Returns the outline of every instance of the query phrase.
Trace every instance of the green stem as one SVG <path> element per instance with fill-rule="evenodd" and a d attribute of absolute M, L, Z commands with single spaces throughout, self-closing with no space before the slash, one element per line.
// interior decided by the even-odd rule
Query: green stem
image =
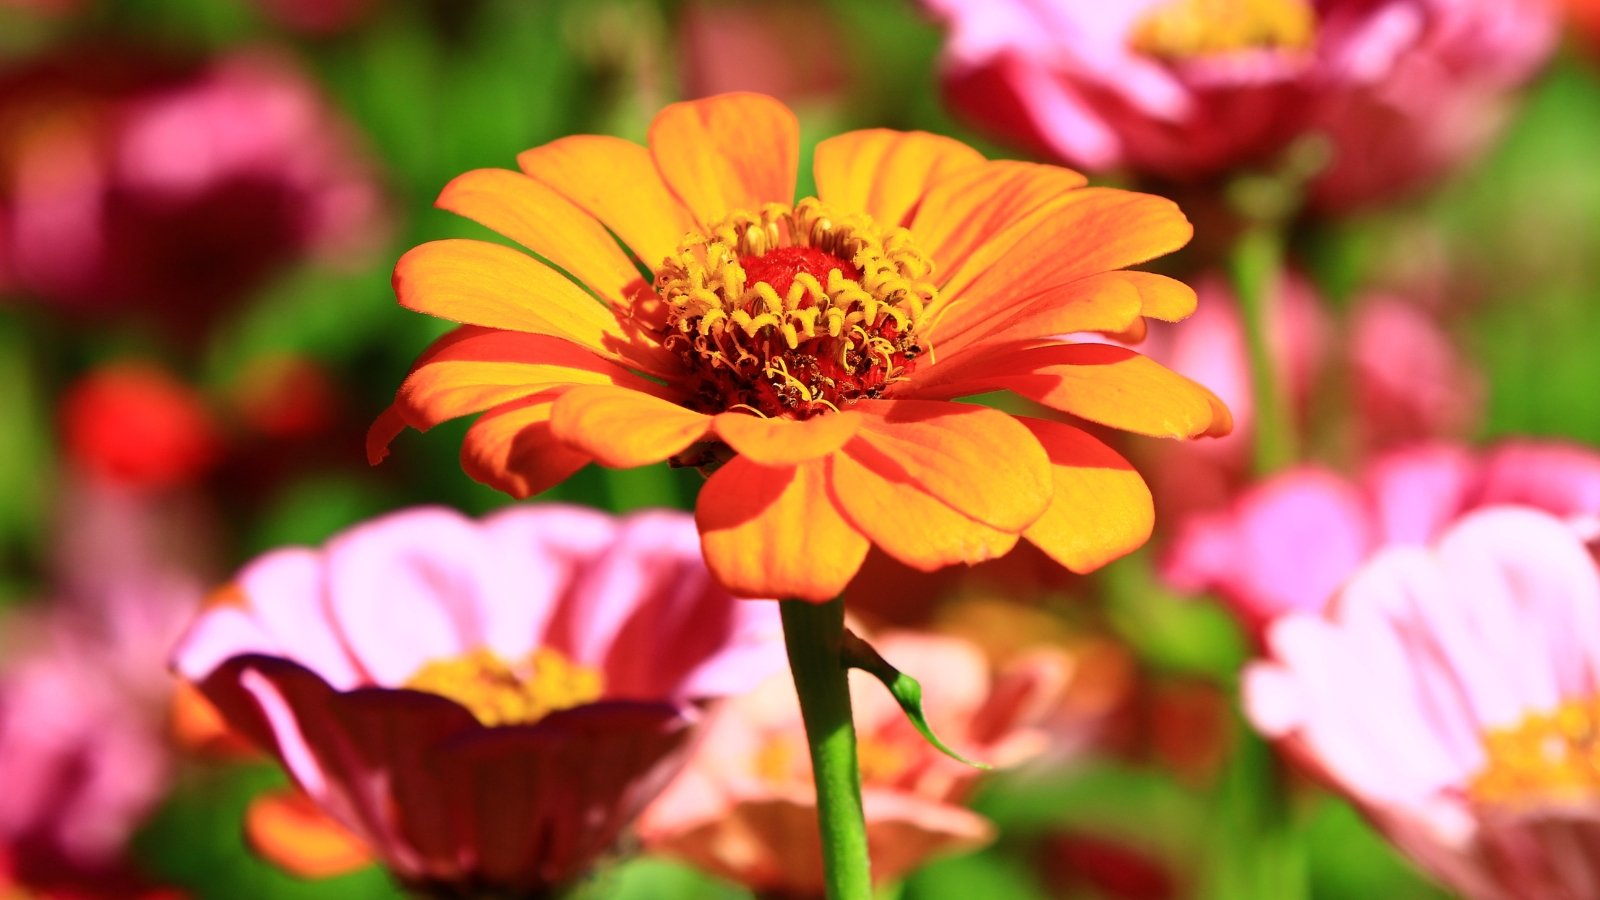
<path fill-rule="evenodd" d="M 800 703 L 814 773 L 824 869 L 828 900 L 871 900 L 870 866 L 861 796 L 856 744 L 846 670 L 841 653 L 844 630 L 843 601 L 838 598 L 823 605 L 794 600 L 779 602 L 790 665 Z"/>
<path fill-rule="evenodd" d="M 1255 421 L 1254 432 L 1253 464 L 1257 475 L 1265 475 L 1287 466 L 1296 456 L 1294 430 L 1282 373 L 1277 371 L 1272 356 L 1272 336 L 1269 331 L 1282 276 L 1284 244 L 1281 228 L 1274 223 L 1258 222 L 1247 227 L 1238 238 L 1231 255 L 1230 272 L 1243 319 L 1250 368 Z"/>

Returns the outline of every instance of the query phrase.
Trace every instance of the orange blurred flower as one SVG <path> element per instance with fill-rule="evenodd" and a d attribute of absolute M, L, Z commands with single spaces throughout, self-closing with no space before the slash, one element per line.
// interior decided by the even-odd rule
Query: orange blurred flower
<path fill-rule="evenodd" d="M 1176 321 L 1193 312 L 1195 293 L 1176 280 L 1123 268 L 1175 250 L 1193 234 L 1183 214 L 1165 198 L 1085 186 L 1079 174 L 1058 167 L 986 159 L 958 142 L 931 134 L 868 129 L 825 140 L 815 150 L 816 195 L 793 203 L 799 155 L 796 118 L 782 103 L 759 94 L 732 94 L 666 107 L 651 124 L 649 148 L 605 136 L 572 136 L 520 154 L 522 173 L 479 169 L 456 178 L 438 204 L 515 239 L 540 257 L 475 239 L 436 241 L 410 250 L 397 265 L 393 283 L 403 307 L 464 323 L 425 352 L 370 435 L 374 462 L 405 425 L 421 430 L 460 416 L 483 413 L 465 437 L 461 460 L 471 477 L 521 498 L 550 487 L 591 461 L 622 469 L 666 460 L 714 471 L 698 498 L 697 518 L 708 565 L 726 588 L 743 595 L 830 600 L 851 580 L 871 545 L 920 570 L 998 557 L 1025 537 L 1069 569 L 1090 570 L 1143 544 L 1153 523 L 1149 491 L 1127 461 L 1079 428 L 952 400 L 1002 390 L 1102 425 L 1166 438 L 1226 433 L 1229 413 L 1210 392 L 1125 348 L 1060 341 L 1066 332 L 1141 334 L 1145 317 Z"/>

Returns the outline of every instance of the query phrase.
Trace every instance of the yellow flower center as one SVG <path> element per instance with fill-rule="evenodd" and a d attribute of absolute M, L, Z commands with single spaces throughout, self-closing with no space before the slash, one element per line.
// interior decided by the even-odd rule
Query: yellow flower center
<path fill-rule="evenodd" d="M 1170 0 L 1148 12 L 1137 24 L 1130 37 L 1130 45 L 1135 51 L 1151 56 L 1172 60 L 1228 54 L 1252 50 L 1307 50 L 1313 45 L 1316 28 L 1315 14 L 1308 0 Z"/>
<path fill-rule="evenodd" d="M 558 651 L 548 648 L 537 649 L 520 660 L 509 663 L 487 648 L 478 648 L 458 657 L 427 662 L 405 683 L 405 687 L 447 697 L 465 706 L 483 725 L 492 726 L 531 723 L 553 712 L 598 700 L 603 690 L 603 678 L 596 668 L 576 664 Z"/>
<path fill-rule="evenodd" d="M 863 214 L 836 216 L 814 197 L 794 205 L 769 204 L 757 214 L 736 211 L 703 234 L 689 234 L 655 274 L 654 287 L 665 305 L 662 344 L 684 362 L 694 380 L 688 405 L 708 414 L 738 408 L 771 417 L 805 418 L 880 395 L 890 385 L 905 378 L 925 349 L 915 334 L 937 292 L 929 279 L 933 268 L 904 228 L 885 229 Z"/>
<path fill-rule="evenodd" d="M 1489 731 L 1482 737 L 1488 762 L 1467 786 L 1470 796 L 1481 803 L 1517 807 L 1600 802 L 1600 696 L 1587 699 L 1567 702 L 1550 712 L 1533 713 L 1514 726 Z"/>

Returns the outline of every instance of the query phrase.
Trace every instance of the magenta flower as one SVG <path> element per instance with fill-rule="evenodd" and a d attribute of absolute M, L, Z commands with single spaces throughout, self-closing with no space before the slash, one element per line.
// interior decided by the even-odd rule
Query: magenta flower
<path fill-rule="evenodd" d="M 0 72 L 0 286 L 69 309 L 138 309 L 177 330 L 198 328 L 284 267 L 314 252 L 336 256 L 380 239 L 378 193 L 369 167 L 357 152 L 351 128 L 331 110 L 312 83 L 285 59 L 244 52 L 193 68 L 120 48 L 92 47 L 65 51 Z"/>
<path fill-rule="evenodd" d="M 1434 540 L 1464 514 L 1486 505 L 1519 504 L 1571 519 L 1600 514 L 1600 454 L 1575 445 L 1526 441 L 1510 442 L 1478 455 L 1457 446 L 1436 444 L 1395 452 L 1379 458 L 1355 483 L 1321 467 L 1305 466 L 1279 475 L 1247 491 L 1227 510 L 1193 517 L 1182 526 L 1163 565 L 1164 576 L 1181 591 L 1216 591 L 1247 624 L 1257 628 L 1290 611 L 1318 612 L 1363 562 L 1385 546 L 1420 546 Z"/>
<path fill-rule="evenodd" d="M 1343 206 L 1374 199 L 1433 177 L 1478 148 L 1493 131 L 1508 92 L 1528 78 L 1550 54 L 1558 20 L 1547 0 L 1129 0 L 1125 2 L 923 0 L 950 28 L 945 55 L 945 89 L 958 110 L 995 133 L 1058 159 L 1096 171 L 1119 166 L 1180 181 L 1209 177 L 1243 166 L 1265 164 L 1302 134 L 1322 133 L 1332 140 L 1333 164 L 1314 189 L 1323 203 Z"/>
<path fill-rule="evenodd" d="M 751 692 L 726 701 L 715 711 L 687 769 L 645 813 L 638 829 L 649 851 L 676 857 L 770 897 L 821 897 L 824 887 L 815 796 L 800 713 L 787 675 L 776 675 Z M 960 805 L 979 773 L 942 755 L 914 730 L 886 691 L 867 675 L 852 675 L 851 693 L 859 739 L 866 827 L 875 882 L 891 884 L 934 857 L 976 848 L 993 839 L 993 825 Z M 960 751 L 997 766 L 1019 763 L 1044 752 L 1048 737 L 1038 726 L 1059 704 L 1070 666 L 1064 656 L 1044 651 L 1030 654 L 995 675 L 976 646 L 957 638 L 901 633 L 872 641 L 888 661 L 921 680 L 932 727 Z"/>
<path fill-rule="evenodd" d="M 1425 869 L 1470 900 L 1592 897 L 1600 876 L 1600 762 L 1594 754 L 1594 735 L 1600 731 L 1600 574 L 1590 550 L 1567 523 L 1535 509 L 1500 507 L 1479 511 L 1453 525 L 1433 546 L 1392 547 L 1381 552 L 1357 573 L 1325 614 L 1294 613 L 1274 622 L 1268 633 L 1269 659 L 1251 666 L 1244 677 L 1247 713 L 1257 728 L 1362 808 L 1373 822 Z"/>
<path fill-rule="evenodd" d="M 549 505 L 508 509 L 478 522 L 439 507 L 404 511 L 347 530 L 319 550 L 298 547 L 266 554 L 239 573 L 234 601 L 208 608 L 178 647 L 174 665 L 215 703 L 229 723 L 275 754 L 296 782 L 328 815 L 364 842 L 404 883 L 420 889 L 500 891 L 521 896 L 568 882 L 589 867 L 676 770 L 698 712 L 692 702 L 746 688 L 783 665 L 775 603 L 736 601 L 714 586 L 702 565 L 695 528 L 686 515 L 653 511 L 618 519 L 579 508 Z"/>

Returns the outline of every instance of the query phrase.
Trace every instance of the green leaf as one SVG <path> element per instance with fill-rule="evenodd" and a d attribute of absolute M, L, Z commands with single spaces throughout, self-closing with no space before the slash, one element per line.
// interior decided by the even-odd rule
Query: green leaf
<path fill-rule="evenodd" d="M 846 629 L 842 655 L 846 667 L 859 669 L 873 675 L 887 688 L 911 723 L 931 746 L 960 763 L 982 770 L 993 769 L 991 765 L 967 758 L 944 743 L 933 731 L 927 721 L 923 708 L 921 685 L 915 679 L 892 666 L 867 642 Z"/>

